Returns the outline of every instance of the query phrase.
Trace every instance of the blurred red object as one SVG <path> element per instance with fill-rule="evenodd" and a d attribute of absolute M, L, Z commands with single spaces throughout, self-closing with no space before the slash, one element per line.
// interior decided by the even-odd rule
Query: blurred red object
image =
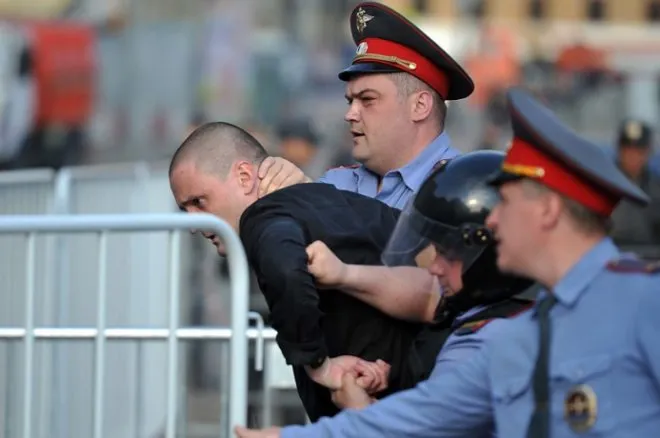
<path fill-rule="evenodd" d="M 24 25 L 34 68 L 34 77 L 37 89 L 37 125 L 50 124 L 83 125 L 91 115 L 94 107 L 96 68 L 96 44 L 95 31 L 92 27 L 77 23 L 59 22 L 35 22 Z"/>

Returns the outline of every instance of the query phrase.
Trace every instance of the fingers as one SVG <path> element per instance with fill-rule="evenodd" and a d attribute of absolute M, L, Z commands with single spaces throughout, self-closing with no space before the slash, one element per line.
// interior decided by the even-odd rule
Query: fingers
<path fill-rule="evenodd" d="M 340 407 L 345 407 L 345 403 L 349 398 L 355 387 L 361 388 L 356 381 L 357 375 L 351 372 L 347 372 L 342 375 L 340 388 L 331 392 L 331 396 L 332 402 L 336 405 Z"/>
<path fill-rule="evenodd" d="M 306 251 L 308 259 L 308 265 L 312 265 L 316 259 L 318 254 L 318 249 L 324 244 L 320 241 L 314 241 L 306 247 Z"/>
<path fill-rule="evenodd" d="M 259 179 L 263 179 L 268 173 L 268 172 L 273 165 L 276 161 L 274 157 L 266 157 L 262 162 L 259 167 L 258 170 L 258 175 Z"/>
<path fill-rule="evenodd" d="M 376 361 L 376 365 L 385 372 L 385 373 L 389 378 L 389 373 L 391 369 L 391 366 L 387 363 L 384 361 L 380 359 L 379 359 Z"/>
<path fill-rule="evenodd" d="M 345 373 L 342 377 L 341 387 L 337 390 L 331 393 L 332 400 L 335 405 L 343 409 L 361 409 L 368 406 L 372 403 L 372 399 L 363 388 L 358 385 L 355 374 L 349 373 Z"/>
<path fill-rule="evenodd" d="M 296 168 L 297 171 L 290 174 L 286 176 L 286 178 L 280 183 L 280 187 L 286 187 L 303 182 L 307 182 L 305 180 L 301 180 L 301 178 L 305 178 L 298 172 L 303 173 L 297 169 Z"/>
<path fill-rule="evenodd" d="M 389 380 L 389 376 L 391 368 L 389 364 L 379 359 L 376 362 L 377 367 L 379 372 L 379 376 L 381 377 L 381 384 L 376 392 L 384 391 L 383 390 L 387 389 Z"/>
<path fill-rule="evenodd" d="M 359 364 L 360 365 L 355 367 L 359 374 L 358 375 L 357 384 L 361 387 L 365 389 L 369 393 L 374 392 L 381 384 L 380 375 L 379 377 L 378 368 L 374 363 L 365 361 Z"/>
<path fill-rule="evenodd" d="M 355 368 L 359 375 L 357 383 L 369 393 L 374 393 L 382 391 L 388 387 L 388 379 L 391 366 L 381 360 L 375 362 L 361 361 L 356 365 Z"/>
<path fill-rule="evenodd" d="M 278 189 L 305 181 L 305 176 L 301 169 L 285 159 L 280 157 L 269 157 L 260 165 L 258 173 L 260 180 L 258 196 L 264 196 Z"/>
<path fill-rule="evenodd" d="M 327 250 L 327 246 L 321 241 L 317 240 L 309 244 L 306 248 L 306 250 L 308 257 L 310 260 L 323 253 L 323 251 Z"/>
<path fill-rule="evenodd" d="M 267 194 L 277 189 L 301 182 L 304 176 L 301 170 L 293 164 L 283 159 L 281 160 L 282 164 L 280 170 L 273 178 L 268 189 Z"/>
<path fill-rule="evenodd" d="M 281 159 L 277 159 L 270 157 L 269 158 L 272 162 L 269 164 L 265 174 L 261 179 L 259 186 L 259 196 L 261 197 L 266 195 L 270 193 L 275 187 L 273 183 L 274 178 L 282 172 L 284 165 Z M 261 176 L 261 167 L 264 166 L 265 160 L 259 168 L 259 173 Z"/>

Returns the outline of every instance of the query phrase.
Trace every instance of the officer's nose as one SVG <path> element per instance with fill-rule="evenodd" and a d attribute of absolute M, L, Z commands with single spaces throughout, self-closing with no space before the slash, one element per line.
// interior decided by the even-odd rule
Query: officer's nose
<path fill-rule="evenodd" d="M 417 267 L 429 269 L 434 263 L 437 258 L 437 253 L 434 246 L 430 244 L 415 256 L 415 262 Z"/>
<path fill-rule="evenodd" d="M 346 122 L 357 122 L 359 118 L 359 113 L 354 102 L 353 104 L 350 104 L 344 118 Z"/>
<path fill-rule="evenodd" d="M 430 264 L 428 265 L 427 269 L 429 273 L 435 276 L 440 277 L 444 276 L 445 274 L 444 264 L 442 263 L 441 262 L 440 258 L 436 256 Z"/>
<path fill-rule="evenodd" d="M 497 222 L 497 217 L 499 213 L 499 207 L 495 206 L 487 217 L 485 223 L 486 227 L 494 231 L 496 230 Z"/>

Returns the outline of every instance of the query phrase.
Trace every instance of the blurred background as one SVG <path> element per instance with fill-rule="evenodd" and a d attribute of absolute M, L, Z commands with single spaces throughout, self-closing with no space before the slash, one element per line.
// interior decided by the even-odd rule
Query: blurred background
<path fill-rule="evenodd" d="M 286 157 L 317 178 L 328 168 L 351 163 L 349 138 L 343 119 L 346 103 L 337 73 L 351 62 L 355 49 L 347 22 L 355 0 L 0 0 L 0 214 L 139 213 L 175 211 L 166 175 L 167 159 L 192 128 L 207 121 L 224 120 L 240 124 L 259 138 L 272 154 Z M 411 19 L 465 67 L 477 85 L 470 99 L 449 103 L 447 129 L 455 146 L 464 151 L 487 148 L 505 149 L 510 136 L 503 94 L 508 86 L 523 85 L 549 104 L 568 124 L 597 142 L 637 180 L 655 194 L 660 166 L 653 135 L 660 121 L 660 0 L 391 0 L 383 1 Z M 108 325 L 123 326 L 163 326 L 167 323 L 166 273 L 169 269 L 164 236 L 125 236 L 109 245 Z M 35 436 L 51 438 L 91 437 L 92 349 L 69 341 L 43 347 L 35 376 L 40 403 L 35 412 Z M 164 347 L 130 345 L 119 346 L 107 368 L 106 437 L 157 437 L 163 428 Z M 96 245 L 82 236 L 43 237 L 38 263 L 38 324 L 63 327 L 95 325 Z M 179 436 L 219 437 L 227 401 L 226 344 L 194 340 L 181 349 Z M 181 264 L 181 324 L 210 327 L 226 326 L 230 320 L 227 265 L 202 240 L 185 236 Z M 250 422 L 254 426 L 305 421 L 290 377 L 272 341 L 265 347 L 266 372 L 256 371 L 250 362 Z M 24 325 L 25 266 L 20 237 L 0 237 L 0 327 Z M 20 382 L 22 368 L 19 342 L 0 341 L 0 438 L 16 437 L 21 433 Z M 652 207 L 644 211 L 618 212 L 619 243 L 650 257 L 658 255 L 660 212 L 655 196 Z M 250 307 L 266 317 L 266 307 L 255 285 Z M 629 119 L 638 124 L 622 140 L 622 121 Z"/>

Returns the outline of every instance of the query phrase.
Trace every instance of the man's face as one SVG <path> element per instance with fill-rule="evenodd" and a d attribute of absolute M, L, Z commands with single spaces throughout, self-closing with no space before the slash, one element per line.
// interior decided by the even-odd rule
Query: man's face
<path fill-rule="evenodd" d="M 621 145 L 618 152 L 620 165 L 623 171 L 628 175 L 634 178 L 639 176 L 648 162 L 649 156 L 649 149 L 640 147 L 633 146 Z"/>
<path fill-rule="evenodd" d="M 381 162 L 389 160 L 396 155 L 396 151 L 406 144 L 402 143 L 407 136 L 410 123 L 408 115 L 409 109 L 406 99 L 401 98 L 393 81 L 385 74 L 368 74 L 358 76 L 348 82 L 346 89 L 346 97 L 349 107 L 344 119 L 349 123 L 351 133 L 353 137 L 353 158 L 371 168 L 383 167 Z"/>
<path fill-rule="evenodd" d="M 194 163 L 184 162 L 175 167 L 170 176 L 170 186 L 177 204 L 181 210 L 190 213 L 208 213 L 227 221 L 236 231 L 241 212 L 237 200 L 238 188 L 233 183 L 234 179 L 230 177 L 224 180 L 201 170 Z M 225 249 L 220 237 L 210 232 L 202 232 L 203 236 L 209 240 L 217 248 L 219 255 L 225 255 Z"/>
<path fill-rule="evenodd" d="M 521 275 L 525 274 L 526 261 L 534 257 L 534 254 L 542 244 L 539 235 L 541 229 L 539 204 L 540 200 L 525 192 L 522 180 L 503 184 L 500 189 L 501 200 L 488 217 L 486 224 L 494 233 L 497 242 L 497 265 L 500 270 Z"/>
<path fill-rule="evenodd" d="M 435 256 L 430 264 L 427 268 L 429 272 L 437 278 L 439 283 L 443 290 L 444 295 L 450 296 L 460 292 L 463 287 L 462 279 L 463 269 L 463 262 L 460 260 L 451 260 L 436 251 L 434 253 Z"/>

